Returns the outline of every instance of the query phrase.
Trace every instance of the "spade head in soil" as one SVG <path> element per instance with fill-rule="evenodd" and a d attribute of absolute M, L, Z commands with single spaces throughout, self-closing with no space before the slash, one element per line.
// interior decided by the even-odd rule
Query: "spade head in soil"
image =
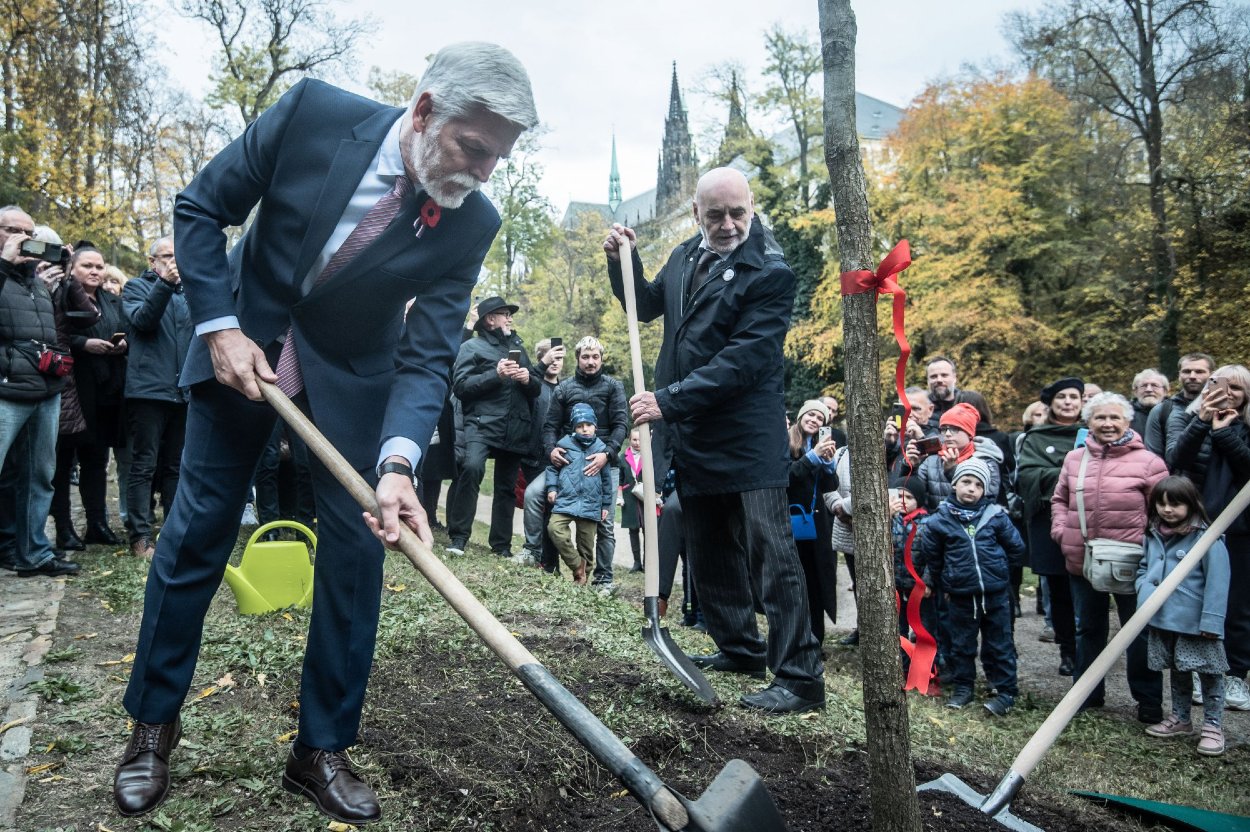
<path fill-rule="evenodd" d="M 644 610 L 647 621 L 642 630 L 643 640 L 654 653 L 666 664 L 676 677 L 704 702 L 710 705 L 718 704 L 718 697 L 703 674 L 674 642 L 667 628 L 662 626 L 658 606 L 658 597 L 645 597 L 644 602 Z"/>

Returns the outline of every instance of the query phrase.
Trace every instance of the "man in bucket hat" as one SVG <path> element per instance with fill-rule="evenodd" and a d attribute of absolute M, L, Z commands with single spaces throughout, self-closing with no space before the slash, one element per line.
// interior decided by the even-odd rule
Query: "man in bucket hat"
<path fill-rule="evenodd" d="M 447 551 L 461 555 L 470 537 L 487 458 L 494 458 L 494 493 L 488 542 L 493 553 L 510 558 L 516 476 L 532 442 L 532 401 L 540 395 L 542 373 L 534 371 L 520 337 L 513 331 L 513 316 L 519 308 L 494 295 L 479 302 L 475 336 L 462 344 L 452 372 L 452 391 L 461 402 L 463 417 L 463 456 L 459 461 L 457 477 L 448 495 L 447 525 L 451 541 Z"/>

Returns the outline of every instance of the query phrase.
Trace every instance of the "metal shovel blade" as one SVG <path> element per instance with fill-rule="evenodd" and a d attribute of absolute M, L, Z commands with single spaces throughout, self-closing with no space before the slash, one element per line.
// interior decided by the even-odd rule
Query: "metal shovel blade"
<path fill-rule="evenodd" d="M 944 792 L 955 795 L 967 804 L 989 815 L 999 823 L 1015 832 L 1045 832 L 1042 829 L 1013 815 L 1010 811 L 1010 797 L 1006 801 L 990 799 L 982 795 L 951 773 L 946 773 L 937 779 L 916 787 L 918 792 L 931 790 Z M 1022 777 L 1018 784 L 1001 784 L 995 795 L 1006 787 L 1013 795 L 1023 783 Z M 998 811 L 993 811 L 993 804 L 1002 804 Z"/>
<path fill-rule="evenodd" d="M 725 767 L 697 801 L 681 799 L 689 815 L 687 830 L 702 832 L 787 832 L 788 827 L 757 772 L 744 760 L 732 759 Z"/>
<path fill-rule="evenodd" d="M 703 674 L 674 642 L 667 628 L 661 625 L 658 607 L 658 597 L 645 597 L 644 602 L 644 611 L 648 621 L 642 630 L 643 640 L 649 647 L 670 669 L 676 677 L 704 702 L 711 705 L 719 704 L 718 697 Z"/>

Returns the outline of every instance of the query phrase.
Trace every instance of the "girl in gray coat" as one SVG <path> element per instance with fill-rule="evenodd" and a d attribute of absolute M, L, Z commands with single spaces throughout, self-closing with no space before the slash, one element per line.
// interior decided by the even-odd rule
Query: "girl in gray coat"
<path fill-rule="evenodd" d="M 1171 714 L 1162 721 L 1145 729 L 1148 735 L 1166 739 L 1193 734 L 1191 718 L 1192 673 L 1197 673 L 1201 684 L 1204 715 L 1198 754 L 1216 757 L 1225 751 L 1222 722 L 1227 661 L 1222 642 L 1228 594 L 1229 556 L 1223 541 L 1216 541 L 1193 571 L 1189 573 L 1150 621 L 1148 640 L 1148 660 L 1151 670 L 1170 670 Z M 1186 477 L 1169 476 L 1155 485 L 1150 496 L 1148 528 L 1136 579 L 1139 606 L 1144 603 L 1201 537 L 1209 522 L 1197 487 Z"/>

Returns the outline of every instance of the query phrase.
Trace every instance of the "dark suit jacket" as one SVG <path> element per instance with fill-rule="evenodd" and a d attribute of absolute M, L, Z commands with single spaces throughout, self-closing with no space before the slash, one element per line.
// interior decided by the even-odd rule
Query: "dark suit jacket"
<path fill-rule="evenodd" d="M 747 242 L 714 265 L 701 289 L 687 300 L 686 291 L 699 258 L 700 233 L 678 246 L 653 282 L 644 280 L 641 260 L 634 251 L 634 271 L 640 321 L 648 321 L 664 315 L 664 335 L 655 375 L 657 401 L 670 429 L 669 438 L 681 493 L 693 495 L 727 493 L 787 486 L 790 461 L 785 421 L 783 343 L 788 328 L 795 292 L 795 278 L 774 238 L 756 218 Z M 607 260 L 614 293 L 623 301 L 623 281 L 619 261 Z"/>
<path fill-rule="evenodd" d="M 413 226 L 426 193 L 410 194 L 396 218 L 373 244 L 329 279 L 301 298 L 300 286 L 401 109 L 383 105 L 312 79 L 299 82 L 206 166 L 175 202 L 175 230 L 179 266 L 195 325 L 225 315 L 237 315 L 243 332 L 266 350 L 271 366 L 276 365 L 280 338 L 291 324 L 310 406 L 319 428 L 358 469 L 374 465 L 382 440 L 392 436 L 408 437 L 425 450 L 445 401 L 448 375 L 480 266 L 501 222 L 487 198 L 473 193 L 458 210 L 444 210 L 438 224 L 416 239 Z M 208 350 L 201 338 L 194 338 L 182 379 L 189 386 L 214 377 Z M 257 210 L 248 232 L 227 258 L 223 227 L 243 224 L 254 206 Z M 404 303 L 416 298 L 404 326 Z"/>

